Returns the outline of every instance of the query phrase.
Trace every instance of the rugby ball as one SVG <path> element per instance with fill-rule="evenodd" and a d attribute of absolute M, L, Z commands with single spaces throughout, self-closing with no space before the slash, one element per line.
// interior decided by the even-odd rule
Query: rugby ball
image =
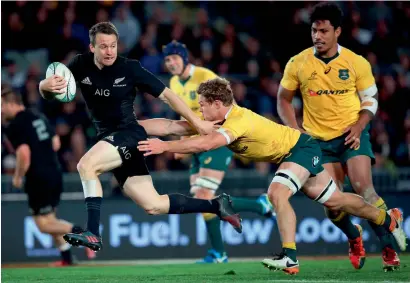
<path fill-rule="evenodd" d="M 76 82 L 74 77 L 71 71 L 63 64 L 59 62 L 52 62 L 47 68 L 46 74 L 46 78 L 47 78 L 53 75 L 58 75 L 64 77 L 67 82 L 67 85 L 64 93 L 53 93 L 54 96 L 58 101 L 66 103 L 66 102 L 70 102 L 75 98 L 76 92 Z"/>

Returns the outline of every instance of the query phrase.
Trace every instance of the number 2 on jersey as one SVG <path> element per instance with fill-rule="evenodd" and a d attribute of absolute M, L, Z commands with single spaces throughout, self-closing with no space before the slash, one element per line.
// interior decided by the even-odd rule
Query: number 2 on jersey
<path fill-rule="evenodd" d="M 49 138 L 49 134 L 47 131 L 46 125 L 45 124 L 43 120 L 39 119 L 32 121 L 32 123 L 33 127 L 37 130 L 36 131 L 39 141 L 41 141 L 45 140 Z"/>

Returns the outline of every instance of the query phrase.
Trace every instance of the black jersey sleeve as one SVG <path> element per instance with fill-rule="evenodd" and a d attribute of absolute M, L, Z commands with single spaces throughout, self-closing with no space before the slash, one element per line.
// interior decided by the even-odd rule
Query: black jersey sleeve
<path fill-rule="evenodd" d="M 79 54 L 78 54 L 71 59 L 67 65 L 68 68 L 68 70 L 69 68 L 73 75 L 76 80 L 80 77 L 81 63 L 80 64 L 81 59 L 81 55 Z"/>
<path fill-rule="evenodd" d="M 138 90 L 142 92 L 147 92 L 155 97 L 157 97 L 162 93 L 166 87 L 158 78 L 142 66 L 139 61 L 135 60 L 131 61 L 132 70 L 134 77 L 134 86 L 138 88 Z"/>
<path fill-rule="evenodd" d="M 6 135 L 9 140 L 13 146 L 13 147 L 16 151 L 18 147 L 23 144 L 28 143 L 28 139 L 26 135 L 30 133 L 29 132 L 27 128 L 27 126 L 22 119 L 18 119 L 18 120 L 13 121 L 9 126 L 6 131 Z"/>

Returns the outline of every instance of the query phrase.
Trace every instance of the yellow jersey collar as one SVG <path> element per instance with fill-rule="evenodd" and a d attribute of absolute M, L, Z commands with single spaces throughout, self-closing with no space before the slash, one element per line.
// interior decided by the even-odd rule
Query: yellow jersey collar
<path fill-rule="evenodd" d="M 224 118 L 225 118 L 225 121 L 227 119 L 232 110 L 234 106 L 235 105 L 232 105 L 226 114 Z"/>

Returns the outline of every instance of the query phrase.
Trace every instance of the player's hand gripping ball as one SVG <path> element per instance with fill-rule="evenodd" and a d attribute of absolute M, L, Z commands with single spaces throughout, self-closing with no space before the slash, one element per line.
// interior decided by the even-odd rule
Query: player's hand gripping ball
<path fill-rule="evenodd" d="M 61 102 L 68 102 L 72 101 L 75 97 L 76 93 L 76 84 L 75 79 L 72 73 L 64 64 L 57 62 L 52 62 L 48 67 L 46 73 L 46 79 L 50 78 L 55 81 L 56 84 L 61 83 L 61 78 L 65 78 L 66 86 L 61 89 L 57 92 L 52 92 L 55 98 L 56 99 Z"/>

